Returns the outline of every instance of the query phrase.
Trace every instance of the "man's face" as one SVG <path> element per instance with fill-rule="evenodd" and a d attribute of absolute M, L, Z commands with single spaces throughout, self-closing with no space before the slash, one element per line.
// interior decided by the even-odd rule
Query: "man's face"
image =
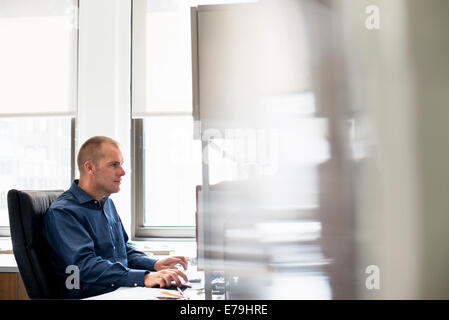
<path fill-rule="evenodd" d="M 123 162 L 123 157 L 119 148 L 111 144 L 107 143 L 103 143 L 101 146 L 101 151 L 104 156 L 100 159 L 99 159 L 94 167 L 94 175 L 93 175 L 95 186 L 99 193 L 106 195 L 119 192 L 120 190 L 121 178 L 126 174 L 122 166 Z"/>

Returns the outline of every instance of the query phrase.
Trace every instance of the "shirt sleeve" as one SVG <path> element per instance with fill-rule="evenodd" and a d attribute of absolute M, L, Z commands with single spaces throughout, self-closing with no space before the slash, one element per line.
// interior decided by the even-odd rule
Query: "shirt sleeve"
<path fill-rule="evenodd" d="M 128 266 L 131 268 L 147 270 L 155 271 L 154 266 L 155 262 L 159 259 L 154 259 L 149 257 L 149 256 L 144 253 L 133 248 L 128 244 L 128 236 L 126 232 L 123 227 L 123 224 L 121 224 L 125 242 L 126 244 L 126 249 L 128 261 Z"/>
<path fill-rule="evenodd" d="M 113 262 L 96 255 L 94 248 L 94 242 L 89 234 L 77 217 L 68 211 L 60 208 L 49 209 L 44 219 L 44 234 L 50 247 L 66 267 L 72 265 L 78 268 L 81 282 L 98 285 L 103 285 L 109 287 L 130 286 L 144 286 L 144 276 L 148 271 L 129 268 L 118 262 Z M 58 270 L 63 273 L 65 270 Z"/>

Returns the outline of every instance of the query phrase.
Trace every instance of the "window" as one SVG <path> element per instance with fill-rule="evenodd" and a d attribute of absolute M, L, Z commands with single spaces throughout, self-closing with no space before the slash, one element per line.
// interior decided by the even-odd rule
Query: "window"
<path fill-rule="evenodd" d="M 0 156 L 0 235 L 9 237 L 9 221 L 7 205 L 7 192 L 11 189 L 66 189 L 73 175 L 73 154 L 74 118 L 76 110 L 77 42 L 78 0 L 5 0 L 0 2 L 0 37 L 2 44 L 0 55 L 0 145 L 1 151 Z"/>
<path fill-rule="evenodd" d="M 148 226 L 194 226 L 195 222 L 193 212 L 195 212 L 195 186 L 201 184 L 201 146 L 199 140 L 194 140 L 192 136 L 193 121 L 191 116 L 168 116 L 164 117 L 149 117 L 145 119 L 144 124 L 146 131 L 144 135 L 145 182 L 145 191 L 146 207 L 144 219 L 144 224 Z"/>
<path fill-rule="evenodd" d="M 21 117 L 19 118 L 0 118 L 0 148 L 2 152 L 0 156 L 0 226 L 9 226 L 9 221 L 7 203 L 7 192 L 11 189 L 28 190 L 41 189 L 66 189 L 71 180 L 71 146 L 72 142 L 71 133 L 71 125 L 72 121 L 70 117 Z"/>
<path fill-rule="evenodd" d="M 136 237 L 191 237 L 195 235 L 196 186 L 201 184 L 201 141 L 194 139 L 194 123 L 192 113 L 192 81 L 190 9 L 188 1 L 153 1 L 139 0 L 133 2 L 133 32 L 132 109 L 134 132 L 135 147 L 133 157 L 138 162 L 134 164 L 134 229 Z"/>
<path fill-rule="evenodd" d="M 236 159 L 235 155 L 240 158 L 240 150 L 247 142 L 246 138 L 227 136 L 208 145 L 198 139 L 199 128 L 193 115 L 197 111 L 192 109 L 194 97 L 192 83 L 193 74 L 192 55 L 192 41 L 196 31 L 194 23 L 191 19 L 191 7 L 207 4 L 243 3 L 256 1 L 226 0 L 195 0 L 187 1 L 165 0 L 133 0 L 132 7 L 132 105 L 134 153 L 133 188 L 133 235 L 139 237 L 169 237 L 194 236 L 196 204 L 196 186 L 202 185 L 204 167 L 201 162 L 204 155 L 202 148 L 208 148 L 208 156 L 212 165 L 205 172 L 210 183 L 247 178 L 247 168 L 252 165 L 251 160 Z M 272 158 L 263 170 L 270 171 L 273 163 Z"/>
<path fill-rule="evenodd" d="M 191 115 L 165 115 L 163 116 L 148 116 L 143 119 L 134 120 L 134 137 L 143 142 L 134 148 L 134 182 L 135 188 L 132 192 L 135 196 L 135 212 L 141 214 L 134 217 L 137 223 L 136 236 L 141 237 L 194 237 L 196 202 L 196 186 L 201 184 L 201 141 L 193 139 L 193 119 Z"/>

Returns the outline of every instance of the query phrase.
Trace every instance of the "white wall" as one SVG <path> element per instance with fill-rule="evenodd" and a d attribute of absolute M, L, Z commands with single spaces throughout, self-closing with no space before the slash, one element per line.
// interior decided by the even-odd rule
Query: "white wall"
<path fill-rule="evenodd" d="M 446 229 L 449 224 L 449 199 L 447 193 L 449 153 L 447 146 L 449 110 L 447 106 L 449 99 L 448 80 L 449 66 L 447 59 L 449 45 L 447 13 L 449 9 L 449 2 L 445 0 L 422 1 L 418 0 L 346 0 L 338 3 L 341 10 L 345 53 L 348 61 L 348 86 L 355 111 L 370 118 L 372 133 L 369 150 L 370 156 L 361 163 L 361 174 L 358 178 L 357 229 L 359 268 L 358 296 L 362 298 L 393 299 L 447 299 L 449 295 L 449 234 Z M 380 269 L 380 290 L 367 290 L 364 284 L 366 276 L 364 269 L 369 264 L 379 265 Z M 369 30 L 363 26 L 366 18 L 365 9 L 368 5 L 377 5 L 380 10 L 380 30 Z"/>
<path fill-rule="evenodd" d="M 420 263 L 420 285 L 419 298 L 430 299 L 449 299 L 449 234 L 448 230 L 449 222 L 449 203 L 448 190 L 449 172 L 448 168 L 449 158 L 449 149 L 446 144 L 449 136 L 449 127 L 447 123 L 449 116 L 449 82 L 448 78 L 449 70 L 448 56 L 449 48 L 449 38 L 447 32 L 449 28 L 449 21 L 446 16 L 449 11 L 449 0 L 435 0 L 429 1 L 409 0 L 408 5 L 411 51 L 415 77 L 414 100 L 417 106 L 416 111 L 417 126 L 416 139 L 417 151 L 416 155 L 421 188 L 420 201 L 420 216 L 419 223 L 422 236 Z"/>
<path fill-rule="evenodd" d="M 362 0 L 357 2 L 345 1 L 341 2 L 342 23 L 345 55 L 348 62 L 348 72 L 347 79 L 351 104 L 358 117 L 358 129 L 371 128 L 370 137 L 358 136 L 366 145 L 367 157 L 360 162 L 360 174 L 357 178 L 357 227 L 358 251 L 357 282 L 358 296 L 367 299 L 414 299 L 418 298 L 420 248 L 419 219 L 419 193 L 417 173 L 415 136 L 416 132 L 416 105 L 413 99 L 413 66 L 410 59 L 409 42 L 410 31 L 407 24 L 407 1 Z M 368 265 L 377 265 L 380 270 L 380 290 L 368 290 L 365 285 L 366 274 L 365 270 Z M 369 29 L 364 25 L 368 15 L 364 10 L 370 5 L 377 5 L 380 10 L 380 29 Z M 362 123 L 363 119 L 368 119 L 370 124 Z"/>

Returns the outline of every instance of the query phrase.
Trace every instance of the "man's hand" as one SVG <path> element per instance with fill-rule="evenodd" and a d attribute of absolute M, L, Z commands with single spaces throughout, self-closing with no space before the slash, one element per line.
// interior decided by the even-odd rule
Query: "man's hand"
<path fill-rule="evenodd" d="M 178 264 L 181 264 L 185 271 L 187 268 L 187 261 L 185 257 L 183 256 L 173 256 L 171 257 L 170 257 L 158 260 L 153 266 L 156 271 L 167 269 L 179 269 L 174 265 Z"/>
<path fill-rule="evenodd" d="M 179 288 L 183 285 L 179 277 L 181 277 L 187 282 L 188 280 L 186 275 L 181 271 L 175 268 L 176 269 L 166 269 L 153 273 L 146 274 L 144 280 L 145 287 L 153 287 L 157 285 L 161 288 L 166 287 L 170 287 L 173 280 Z"/>

